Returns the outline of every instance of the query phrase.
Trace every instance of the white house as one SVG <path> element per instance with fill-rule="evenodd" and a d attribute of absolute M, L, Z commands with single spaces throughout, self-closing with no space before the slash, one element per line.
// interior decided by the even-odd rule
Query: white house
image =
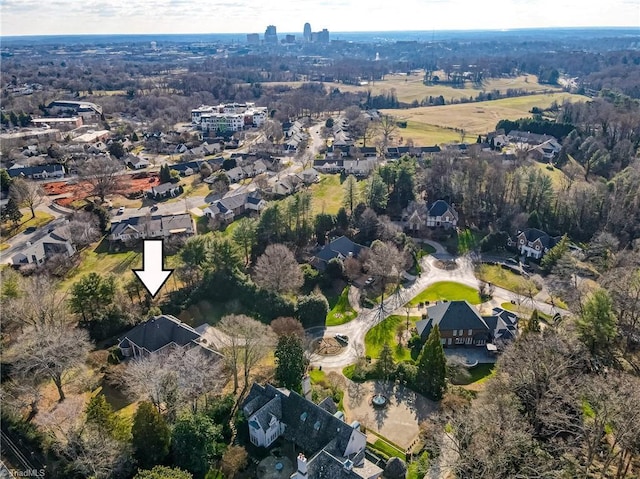
<path fill-rule="evenodd" d="M 509 246 L 515 246 L 523 256 L 539 259 L 543 257 L 552 247 L 556 245 L 560 238 L 558 237 L 552 237 L 542 230 L 532 228 L 518 232 L 515 240 L 509 239 Z"/>

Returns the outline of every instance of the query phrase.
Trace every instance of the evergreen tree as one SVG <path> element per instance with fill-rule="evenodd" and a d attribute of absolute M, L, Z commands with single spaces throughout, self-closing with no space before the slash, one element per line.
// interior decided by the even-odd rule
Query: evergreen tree
<path fill-rule="evenodd" d="M 171 181 L 171 174 L 169 166 L 165 164 L 161 166 L 159 174 L 160 183 L 166 183 Z"/>
<path fill-rule="evenodd" d="M 558 261 L 568 250 L 569 244 L 569 240 L 567 235 L 565 234 L 557 244 L 549 250 L 547 254 L 543 258 L 540 264 L 543 270 L 547 273 L 549 273 Z"/>
<path fill-rule="evenodd" d="M 138 407 L 133 419 L 132 434 L 132 444 L 134 451 L 134 455 L 140 467 L 147 468 L 163 462 L 169 452 L 171 433 L 169 428 L 164 419 L 157 410 L 150 402 L 144 401 Z"/>
<path fill-rule="evenodd" d="M 611 357 L 612 351 L 613 341 L 616 335 L 616 318 L 612 310 L 613 304 L 609 293 L 603 289 L 599 289 L 593 293 L 584 305 L 582 313 L 577 322 L 578 331 L 580 338 L 589 349 L 594 356 L 607 357 Z"/>
<path fill-rule="evenodd" d="M 380 353 L 380 355 L 376 364 L 376 370 L 384 379 L 388 379 L 390 375 L 394 372 L 395 368 L 395 364 L 392 349 L 388 343 L 385 343 Z"/>
<path fill-rule="evenodd" d="M 118 440 L 123 441 L 127 440 L 129 435 L 126 426 L 114 412 L 103 394 L 98 394 L 91 398 L 85 409 L 86 419 L 86 424 L 94 428 L 100 433 Z"/>
<path fill-rule="evenodd" d="M 535 308 L 529 320 L 525 324 L 523 329 L 523 333 L 536 333 L 540 332 L 540 322 L 538 310 Z"/>
<path fill-rule="evenodd" d="M 298 336 L 292 335 L 287 335 L 279 337 L 275 353 L 275 360 L 276 364 L 275 377 L 280 386 L 299 392 L 301 392 L 302 386 L 302 377 L 306 371 L 306 366 L 302 341 Z"/>
<path fill-rule="evenodd" d="M 221 426 L 217 425 L 208 416 L 201 414 L 188 414 L 177 421 L 172 434 L 172 445 L 173 463 L 177 466 L 190 472 L 199 477 L 204 476 L 216 460 L 222 456 L 224 445 L 222 441 Z"/>
<path fill-rule="evenodd" d="M 139 470 L 134 479 L 193 479 L 193 475 L 190 473 L 177 468 L 171 468 L 164 466 L 156 466 L 149 470 Z"/>
<path fill-rule="evenodd" d="M 352 175 L 349 175 L 346 179 L 343 185 L 344 192 L 343 201 L 344 206 L 352 213 L 355 207 L 359 201 L 359 190 L 356 178 Z"/>
<path fill-rule="evenodd" d="M 6 205 L 1 209 L 0 213 L 1 221 L 10 221 L 17 225 L 20 221 L 22 217 L 22 213 L 21 213 L 18 205 L 14 198 L 10 198 Z"/>
<path fill-rule="evenodd" d="M 6 169 L 0 169 L 0 191 L 4 192 L 8 192 L 12 182 L 12 178 L 9 175 Z"/>
<path fill-rule="evenodd" d="M 428 396 L 434 400 L 440 400 L 442 397 L 446 388 L 446 359 L 440 336 L 439 328 L 436 324 L 432 329 L 418 358 L 417 365 L 418 370 L 416 380 L 418 388 Z"/>

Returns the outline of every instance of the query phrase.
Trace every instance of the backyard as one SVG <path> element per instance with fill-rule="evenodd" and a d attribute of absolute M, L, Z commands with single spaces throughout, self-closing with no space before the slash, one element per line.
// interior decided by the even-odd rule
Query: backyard
<path fill-rule="evenodd" d="M 339 174 L 321 175 L 320 182 L 313 184 L 309 189 L 312 196 L 312 214 L 324 213 L 331 214 L 336 214 L 342 205 L 343 201 L 343 188 L 341 182 L 341 178 Z"/>
<path fill-rule="evenodd" d="M 482 264 L 475 269 L 476 276 L 481 280 L 502 288 L 515 292 L 526 291 L 531 291 L 534 295 L 538 293 L 539 289 L 533 281 L 515 273 L 512 271 L 499 265 Z"/>
<path fill-rule="evenodd" d="M 472 304 L 479 304 L 482 302 L 478 292 L 475 288 L 458 283 L 449 281 L 445 281 L 435 283 L 424 290 L 411 300 L 408 304 L 413 307 L 421 303 L 432 302 L 440 300 L 456 301 L 457 300 L 465 300 Z"/>
<path fill-rule="evenodd" d="M 326 318 L 326 326 L 337 326 L 348 322 L 355 318 L 357 315 L 356 311 L 352 308 L 349 302 L 349 291 L 350 287 L 348 284 L 338 297 L 336 302 L 332 306 L 330 303 L 331 308 Z"/>
<path fill-rule="evenodd" d="M 399 335 L 400 329 L 402 326 L 403 337 L 407 338 L 407 316 L 392 315 L 375 326 L 368 331 L 365 336 L 365 355 L 374 358 L 378 358 L 385 343 L 392 347 L 395 361 L 404 361 L 412 359 L 411 350 L 407 347 L 399 344 L 397 339 Z M 419 316 L 409 316 L 409 330 L 415 326 L 415 323 L 421 319 Z"/>

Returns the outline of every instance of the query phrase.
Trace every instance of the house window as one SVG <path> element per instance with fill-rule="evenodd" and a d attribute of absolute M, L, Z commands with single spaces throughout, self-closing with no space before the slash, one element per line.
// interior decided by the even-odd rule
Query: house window
<path fill-rule="evenodd" d="M 464 342 L 468 345 L 471 345 L 472 343 L 472 339 L 471 337 L 467 337 L 466 340 L 466 342 Z"/>
<path fill-rule="evenodd" d="M 456 329 L 454 329 L 452 334 L 454 337 L 458 335 L 458 330 Z"/>
<path fill-rule="evenodd" d="M 457 337 L 459 338 L 456 338 L 455 343 L 456 345 L 460 344 L 464 344 L 465 340 L 465 339 L 461 337 Z"/>
<path fill-rule="evenodd" d="M 472 329 L 469 329 L 468 332 L 468 336 L 471 336 L 472 334 Z"/>
<path fill-rule="evenodd" d="M 447 340 L 447 344 L 450 345 L 452 344 L 452 338 L 448 338 Z"/>

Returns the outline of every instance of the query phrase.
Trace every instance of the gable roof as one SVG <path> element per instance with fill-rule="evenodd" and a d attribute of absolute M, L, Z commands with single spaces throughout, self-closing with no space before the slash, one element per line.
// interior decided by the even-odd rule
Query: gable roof
<path fill-rule="evenodd" d="M 132 343 L 139 347 L 144 349 L 151 353 L 155 352 L 165 347 L 170 344 L 175 344 L 179 346 L 184 346 L 190 343 L 193 343 L 200 338 L 200 334 L 192 328 L 171 315 L 161 315 L 152 317 L 152 318 L 138 325 L 128 332 L 120 342 L 122 344 Z"/>
<path fill-rule="evenodd" d="M 174 190 L 178 188 L 179 188 L 179 184 L 175 183 L 167 182 L 168 183 L 163 183 L 156 186 L 153 186 L 150 191 L 151 191 L 155 194 L 163 194 Z"/>
<path fill-rule="evenodd" d="M 341 256 L 347 258 L 350 254 L 356 258 L 360 252 L 365 246 L 356 243 L 345 236 L 340 237 L 335 239 L 325 246 L 316 254 L 316 258 L 324 262 L 327 262 L 334 258 Z"/>
<path fill-rule="evenodd" d="M 51 165 L 45 165 L 26 167 L 19 165 L 15 165 L 8 169 L 7 171 L 10 177 L 12 178 L 20 176 L 25 176 L 29 177 L 35 175 L 40 175 L 45 172 L 48 174 L 56 173 L 54 174 L 64 174 L 65 170 L 63 166 L 58 164 Z"/>
<path fill-rule="evenodd" d="M 454 301 L 442 302 L 427 308 L 427 318 L 417 322 L 416 326 L 418 333 L 422 338 L 428 335 L 434 325 L 438 325 L 440 330 L 472 329 L 477 330 L 485 330 L 489 333 L 489 327 L 478 311 L 466 301 Z"/>
<path fill-rule="evenodd" d="M 449 210 L 456 220 L 458 219 L 458 214 L 446 201 L 442 200 L 436 200 L 431 206 L 428 211 L 428 215 L 432 217 L 443 216 Z"/>
<path fill-rule="evenodd" d="M 533 242 L 539 239 L 542 244 L 545 248 L 552 248 L 557 242 L 557 238 L 552 237 L 544 231 L 534 228 L 530 228 L 518 233 L 523 234 L 528 242 Z"/>
<path fill-rule="evenodd" d="M 506 341 L 515 339 L 517 335 L 517 329 L 518 317 L 513 313 L 501 308 L 494 308 L 492 316 L 484 316 L 483 318 L 487 324 L 491 331 L 492 336 L 494 340 L 499 340 Z"/>

